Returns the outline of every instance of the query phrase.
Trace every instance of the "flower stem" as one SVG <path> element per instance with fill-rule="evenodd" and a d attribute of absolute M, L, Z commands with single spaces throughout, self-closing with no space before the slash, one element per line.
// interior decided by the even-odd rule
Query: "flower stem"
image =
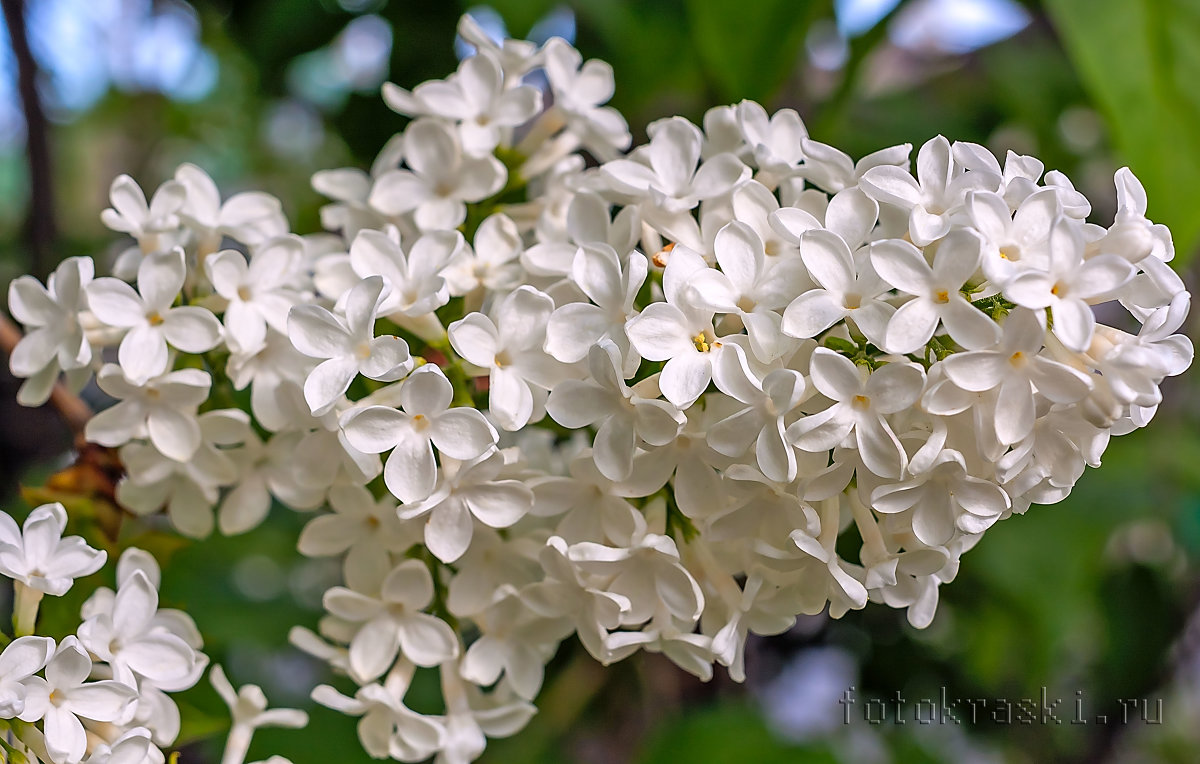
<path fill-rule="evenodd" d="M 17 637 L 34 635 L 38 611 L 43 595 L 42 591 L 27 586 L 19 581 L 14 581 L 15 594 L 14 617 L 14 634 Z"/>

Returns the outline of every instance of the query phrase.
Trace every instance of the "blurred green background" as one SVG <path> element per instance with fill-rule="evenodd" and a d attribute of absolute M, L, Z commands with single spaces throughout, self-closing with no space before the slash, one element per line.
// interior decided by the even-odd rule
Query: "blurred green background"
<path fill-rule="evenodd" d="M 875 605 L 837 621 L 806 617 L 787 635 L 749 643 L 747 683 L 737 686 L 723 675 L 703 686 L 654 656 L 640 656 L 603 672 L 572 643 L 563 645 L 531 726 L 515 739 L 492 744 L 486 762 L 1200 762 L 1200 448 L 1195 375 L 1167 382 L 1167 399 L 1151 428 L 1114 440 L 1100 471 L 1088 471 L 1069 501 L 1002 522 L 968 555 L 929 629 L 916 632 L 895 612 Z M 1035 155 L 1068 175 L 1094 201 L 1094 220 L 1108 224 L 1115 206 L 1112 171 L 1128 163 L 1148 187 L 1151 219 L 1171 225 L 1179 254 L 1174 262 L 1191 284 L 1200 228 L 1200 3 L 1195 0 L 838 0 L 499 1 L 471 9 L 489 28 L 539 40 L 559 34 L 615 68 L 618 106 L 639 138 L 651 120 L 677 113 L 699 121 L 707 107 L 747 98 L 800 111 L 814 137 L 858 156 L 897 142 L 921 143 L 936 134 Z M 124 171 L 152 189 L 185 160 L 207 168 L 226 194 L 257 187 L 279 195 L 297 232 L 316 231 L 320 199 L 307 183 L 315 169 L 365 165 L 403 122 L 377 96 L 385 78 L 407 87 L 454 70 L 454 24 L 467 5 L 396 0 L 2 0 L 9 27 L 19 20 L 24 34 L 3 36 L 0 65 L 0 285 L 25 271 L 43 275 L 66 255 L 110 256 L 115 238 L 98 222 L 112 177 Z M 316 625 L 321 591 L 337 572 L 322 561 L 296 561 L 293 542 L 304 518 L 279 509 L 265 526 L 244 537 L 178 545 L 166 576 L 163 601 L 195 614 L 211 652 L 237 683 L 258 682 L 277 705 L 308 705 L 307 690 L 328 677 L 285 642 L 290 624 Z M 20 516 L 15 481 L 37 482 L 67 445 L 51 413 L 16 411 L 12 379 L 0 379 L 0 474 L 7 507 Z M 261 733 L 250 758 L 281 753 L 298 763 L 364 761 L 350 719 L 316 708 L 308 730 Z M 205 684 L 183 698 L 195 714 L 183 762 L 212 761 L 208 737 L 228 723 L 216 695 Z M 48 627 L 65 631 L 85 590 L 79 586 L 65 602 L 48 604 Z M 944 693 L 956 718 L 917 722 Z M 1042 692 L 1057 705 L 1059 723 L 1040 717 Z M 895 694 L 900 693 L 905 724 L 895 723 Z M 1037 700 L 1031 718 L 1018 701 Z"/>

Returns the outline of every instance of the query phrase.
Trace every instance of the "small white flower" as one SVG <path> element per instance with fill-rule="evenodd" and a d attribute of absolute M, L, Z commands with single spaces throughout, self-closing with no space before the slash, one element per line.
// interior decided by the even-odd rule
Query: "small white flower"
<path fill-rule="evenodd" d="M 583 62 L 580 52 L 560 38 L 551 38 L 544 46 L 542 52 L 547 80 L 554 97 L 552 106 L 565 116 L 568 129 L 578 136 L 584 148 L 601 160 L 615 159 L 618 151 L 628 148 L 631 138 L 626 121 L 615 108 L 602 106 L 612 97 L 614 90 L 614 77 L 612 68 L 608 63 L 595 59 Z"/>
<path fill-rule="evenodd" d="M 481 313 L 472 313 L 450 325 L 448 332 L 450 342 L 458 355 L 478 367 L 489 370 L 489 409 L 502 429 L 513 431 L 518 430 L 534 419 L 545 399 L 547 392 L 561 376 L 562 366 L 542 351 L 547 323 L 554 307 L 551 298 L 526 284 L 505 297 L 492 309 L 490 317 Z"/>
<path fill-rule="evenodd" d="M 785 418 L 809 396 L 802 374 L 789 369 L 774 369 L 761 378 L 752 372 L 742 348 L 732 345 L 721 356 L 714 369 L 714 381 L 721 391 L 743 405 L 741 409 L 712 425 L 708 432 L 708 441 L 715 451 L 736 459 L 753 452 L 765 477 L 777 482 L 790 483 L 797 476 L 797 462 L 795 453 L 785 434 Z"/>
<path fill-rule="evenodd" d="M 286 708 L 268 709 L 265 695 L 259 686 L 250 684 L 237 688 L 236 693 L 220 665 L 214 665 L 209 674 L 209 681 L 230 709 L 232 724 L 227 740 L 222 759 L 223 764 L 233 764 L 244 762 L 254 730 L 264 727 L 303 728 L 308 724 L 308 714 L 302 710 Z"/>
<path fill-rule="evenodd" d="M 32 687 L 36 694 L 44 694 L 44 679 L 34 676 L 43 669 L 55 651 L 54 640 L 46 637 L 24 636 L 10 642 L 0 654 L 0 719 L 20 718 L 25 721 L 33 721 L 26 718 L 26 697 Z"/>
<path fill-rule="evenodd" d="M 37 406 L 45 403 L 61 370 L 69 372 L 86 369 L 92 359 L 92 348 L 80 323 L 79 313 L 85 306 L 85 289 L 92 280 L 94 272 L 93 260 L 85 257 L 72 257 L 63 261 L 48 278 L 45 288 L 34 277 L 22 276 L 10 282 L 8 293 L 8 307 L 14 317 L 26 327 L 27 333 L 12 350 L 9 361 L 10 369 L 15 377 L 27 379 L 18 394 L 18 402 L 27 406 Z"/>
<path fill-rule="evenodd" d="M 186 189 L 186 200 L 178 212 L 179 216 L 194 233 L 201 253 L 215 253 L 223 236 L 228 236 L 247 245 L 254 246 L 267 240 L 287 233 L 288 225 L 279 199 L 266 193 L 250 191 L 236 194 L 222 203 L 217 187 L 208 174 L 195 165 L 185 163 L 176 170 L 174 179 Z"/>
<path fill-rule="evenodd" d="M 399 395 L 403 412 L 384 406 L 369 406 L 352 410 L 342 418 L 341 427 L 350 445 L 368 454 L 392 450 L 384 466 L 384 476 L 387 487 L 401 501 L 409 503 L 425 499 L 433 491 L 437 474 L 433 448 L 452 458 L 466 461 L 480 456 L 493 447 L 499 436 L 478 410 L 464 407 L 450 408 L 454 389 L 437 366 L 428 363 L 412 373 L 402 384 Z"/>
<path fill-rule="evenodd" d="M 555 387 L 547 402 L 547 412 L 556 421 L 566 427 L 579 428 L 592 424 L 598 427 L 593 446 L 593 456 L 601 473 L 611 480 L 622 481 L 632 474 L 636 449 L 639 441 L 654 446 L 666 445 L 673 440 L 685 421 L 685 417 L 674 405 L 654 398 L 643 397 L 626 385 L 621 369 L 621 357 L 616 345 L 607 339 L 592 346 L 588 358 L 591 380 L 566 380 Z"/>
<path fill-rule="evenodd" d="M 207 372 L 189 368 L 165 373 L 136 384 L 119 365 L 107 364 L 101 370 L 97 380 L 101 389 L 120 402 L 95 415 L 88 423 L 85 432 L 88 440 L 109 447 L 121 446 L 135 438 L 146 437 L 164 455 L 181 462 L 189 460 L 200 446 L 201 435 L 196 413 L 199 406 L 207 399 L 211 385 L 211 378 Z"/>
<path fill-rule="evenodd" d="M 1102 254 L 1084 260 L 1084 243 L 1080 226 L 1070 218 L 1062 217 L 1053 225 L 1048 244 L 1049 261 L 1045 271 L 1030 269 L 1017 274 L 1004 286 L 1004 295 L 1013 302 L 1023 307 L 1037 310 L 1049 308 L 1053 317 L 1053 332 L 1071 351 L 1084 352 L 1091 341 L 1096 319 L 1089 304 L 1110 299 L 1113 292 L 1133 278 L 1134 271 L 1127 260 L 1116 255 Z"/>
<path fill-rule="evenodd" d="M 857 366 L 847 358 L 825 348 L 816 348 L 811 359 L 811 382 L 816 389 L 835 403 L 826 410 L 800 418 L 790 426 L 788 433 L 796 445 L 807 451 L 823 451 L 835 447 L 853 433 L 861 457 L 868 468 L 878 476 L 888 478 L 899 477 L 907 460 L 900 441 L 884 417 L 907 409 L 920 397 L 924 383 L 924 374 L 915 364 L 889 363 L 869 374 L 865 367 Z"/>
<path fill-rule="evenodd" d="M 410 519 L 427 515 L 425 530 L 425 543 L 431 553 L 444 563 L 452 563 L 464 554 L 472 541 L 475 519 L 492 528 L 507 528 L 526 515 L 533 506 L 533 492 L 522 481 L 498 478 L 504 466 L 504 455 L 497 450 L 471 461 L 462 462 L 443 456 L 438 485 L 429 497 L 401 508 L 399 514 L 402 519 Z"/>
<path fill-rule="evenodd" d="M 971 232 L 964 230 L 950 233 L 939 244 L 931 266 L 920 251 L 903 240 L 888 240 L 872 245 L 870 257 L 874 269 L 885 281 L 913 298 L 899 307 L 889 320 L 883 346 L 890 353 L 905 354 L 915 352 L 927 345 L 940 323 L 953 340 L 967 349 L 978 349 L 991 346 L 999 339 L 1000 329 L 987 315 L 970 303 L 961 290 L 977 270 L 981 256 L 981 240 Z"/>
<path fill-rule="evenodd" d="M 399 313 L 411 317 L 419 317 L 432 312 L 446 303 L 450 297 L 447 282 L 439 273 L 464 246 L 461 234 L 454 231 L 439 231 L 426 234 L 415 241 L 407 254 L 401 248 L 398 242 L 378 231 L 363 230 L 355 237 L 350 249 L 350 263 L 358 277 L 382 276 L 388 284 L 389 292 L 379 305 L 379 314 L 384 315 Z"/>
<path fill-rule="evenodd" d="M 313 700 L 322 705 L 348 715 L 362 717 L 357 726 L 359 740 L 367 754 L 378 759 L 390 757 L 403 762 L 422 762 L 442 748 L 445 733 L 443 725 L 434 719 L 413 711 L 407 707 L 392 689 L 390 680 L 388 686 L 372 683 L 359 688 L 353 698 L 348 698 L 327 685 L 317 686 L 312 693 Z"/>
<path fill-rule="evenodd" d="M 407 343 L 401 338 L 390 335 L 374 337 L 374 323 L 381 304 L 386 297 L 387 286 L 381 277 L 373 276 L 365 279 L 344 297 L 344 318 L 313 304 L 293 306 L 288 318 L 288 335 L 298 350 L 308 356 L 325 360 L 310 373 L 304 383 L 304 397 L 314 415 L 321 415 L 331 410 L 358 374 L 380 381 L 394 381 L 405 376 L 413 366 Z"/>
<path fill-rule="evenodd" d="M 405 160 L 410 170 L 390 170 L 376 179 L 369 196 L 369 204 L 384 215 L 393 216 L 412 212 L 417 227 L 425 231 L 454 229 L 466 219 L 466 202 L 478 202 L 496 193 L 503 187 L 507 174 L 502 164 L 492 155 L 473 157 L 464 155 L 457 136 L 449 127 L 435 120 L 419 119 L 412 123 L 405 132 Z"/>
<path fill-rule="evenodd" d="M 1086 395 L 1091 385 L 1088 375 L 1040 354 L 1045 336 L 1045 328 L 1036 312 L 1019 308 L 1008 315 L 1003 328 L 1003 338 L 994 349 L 954 354 L 941 362 L 946 377 L 963 390 L 978 392 L 999 388 L 994 415 L 996 433 L 1001 443 L 1012 444 L 1025 437 L 1033 427 L 1036 414 L 1035 392 L 1056 403 L 1073 403 Z"/>
<path fill-rule="evenodd" d="M 0 514 L 0 573 L 30 588 L 54 596 L 62 596 L 71 588 L 75 579 L 92 574 L 102 567 L 107 557 L 106 552 L 92 548 L 79 536 L 62 537 L 67 518 L 64 507 L 58 503 L 42 505 L 32 511 L 26 519 L 21 531 L 8 513 Z"/>
<path fill-rule="evenodd" d="M 711 380 L 713 358 L 723 350 L 713 325 L 714 310 L 702 302 L 700 297 L 687 287 L 691 277 L 706 270 L 707 266 L 696 252 L 677 247 L 671 252 L 662 282 L 667 302 L 653 302 L 629 321 L 625 328 L 632 346 L 641 356 L 651 361 L 665 361 L 659 381 L 659 386 L 665 398 L 680 408 L 687 408 L 703 393 Z"/>
<path fill-rule="evenodd" d="M 820 288 L 807 291 L 794 299 L 784 311 L 781 326 L 783 332 L 793 337 L 806 338 L 815 337 L 841 320 L 852 322 L 873 344 L 883 347 L 887 324 L 896 309 L 884 299 L 889 286 L 873 269 L 868 249 L 858 262 L 841 236 L 819 229 L 806 232 L 800 238 L 800 255 L 812 278 Z"/>
<path fill-rule="evenodd" d="M 196 658 L 194 651 L 181 637 L 161 629 L 154 621 L 158 611 L 158 592 L 156 586 L 142 570 L 135 570 L 120 582 L 110 611 L 96 614 L 80 625 L 78 633 L 81 644 L 92 654 L 112 667 L 114 678 L 132 687 L 137 687 L 137 678 L 145 678 L 157 685 L 171 685 L 192 673 Z"/>
<path fill-rule="evenodd" d="M 147 256 L 138 268 L 137 293 L 127 284 L 115 278 L 98 278 L 87 286 L 88 305 L 99 320 L 112 326 L 128 329 L 118 349 L 118 360 L 128 376 L 138 384 L 168 369 L 168 344 L 188 353 L 202 353 L 215 347 L 221 339 L 221 326 L 213 314 L 203 308 L 192 306 L 171 307 L 184 284 L 187 270 L 183 250 L 177 249 L 169 252 Z"/>
<path fill-rule="evenodd" d="M 342 587 L 334 587 L 325 592 L 323 601 L 327 610 L 334 615 L 358 626 L 349 648 L 349 658 L 352 675 L 359 682 L 369 682 L 385 673 L 395 661 L 398 653 L 418 666 L 437 666 L 456 657 L 459 651 L 458 638 L 450 627 L 437 616 L 422 612 L 434 599 L 434 585 L 428 569 L 422 561 L 409 559 L 399 564 L 380 582 L 377 595 L 369 595 Z"/>
<path fill-rule="evenodd" d="M 73 764 L 83 758 L 87 748 L 87 737 L 81 718 L 97 722 L 116 722 L 126 716 L 137 697 L 137 690 L 115 680 L 87 681 L 92 669 L 92 661 L 75 636 L 67 636 L 60 644 L 45 668 L 45 695 L 38 698 L 40 707 L 35 715 L 43 721 L 46 749 L 55 760 Z M 33 703 L 33 697 L 27 699 L 27 708 Z"/>
<path fill-rule="evenodd" d="M 556 309 L 549 319 L 546 331 L 545 350 L 559 360 L 568 363 L 575 363 L 587 357 L 590 348 L 607 338 L 615 343 L 624 360 L 622 367 L 625 373 L 635 373 L 641 358 L 631 350 L 625 332 L 626 323 L 636 314 L 635 301 L 648 273 L 648 261 L 640 252 L 631 252 L 623 265 L 615 250 L 603 243 L 581 247 L 575 256 L 570 271 L 571 279 L 592 302 L 569 303 Z"/>
<path fill-rule="evenodd" d="M 956 531 L 968 534 L 981 533 L 993 524 L 1012 506 L 1008 495 L 996 484 L 968 474 L 962 456 L 955 451 L 945 450 L 930 469 L 912 479 L 874 489 L 871 496 L 871 506 L 880 513 L 893 514 L 912 509 L 911 521 L 914 534 L 921 543 L 931 546 L 942 546 L 951 540 Z"/>
<path fill-rule="evenodd" d="M 265 243 L 253 253 L 248 263 L 240 252 L 225 250 L 208 257 L 204 262 L 206 272 L 216 292 L 229 302 L 223 317 L 232 352 L 256 352 L 265 342 L 268 325 L 276 331 L 286 333 L 288 311 L 300 298 L 289 286 L 303 253 L 303 246 L 297 237 L 285 237 Z"/>
<path fill-rule="evenodd" d="M 937 136 L 924 144 L 919 151 L 916 164 L 917 174 L 916 180 L 904 169 L 889 164 L 874 167 L 862 175 L 861 186 L 866 193 L 879 201 L 893 204 L 910 213 L 908 227 L 912 242 L 922 247 L 946 235 L 950 229 L 951 214 L 960 208 L 968 191 L 980 189 L 996 190 L 1001 178 L 988 172 L 978 171 L 963 172 L 955 166 L 949 142 L 943 136 Z"/>

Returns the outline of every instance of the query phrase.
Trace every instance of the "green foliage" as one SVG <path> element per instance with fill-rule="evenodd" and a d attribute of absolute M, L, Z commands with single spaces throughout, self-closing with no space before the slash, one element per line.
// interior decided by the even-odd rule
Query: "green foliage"
<path fill-rule="evenodd" d="M 719 103 L 734 103 L 746 99 L 769 103 L 785 80 L 796 68 L 803 53 L 804 37 L 812 21 L 832 14 L 831 2 L 812 2 L 798 3 L 793 0 L 763 0 L 759 2 L 740 0 L 686 0 L 689 33 L 708 78 L 714 84 Z"/>
<path fill-rule="evenodd" d="M 1171 227 L 1182 262 L 1191 258 L 1200 239 L 1200 188 L 1196 187 L 1200 172 L 1200 58 L 1200 4 L 1194 0 L 1047 0 L 1046 6 L 1085 85 L 1108 120 L 1117 149 L 1145 185 L 1150 199 L 1150 217 Z"/>

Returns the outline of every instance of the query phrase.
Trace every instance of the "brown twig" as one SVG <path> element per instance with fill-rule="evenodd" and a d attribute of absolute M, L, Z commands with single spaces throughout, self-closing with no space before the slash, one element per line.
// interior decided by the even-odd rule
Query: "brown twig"
<path fill-rule="evenodd" d="M 25 20 L 25 0 L 0 0 L 8 30 L 17 67 L 17 84 L 26 126 L 27 159 L 30 183 L 30 205 L 25 227 L 25 236 L 30 255 L 30 271 L 44 279 L 54 262 L 54 244 L 56 236 L 54 197 L 52 187 L 52 169 L 49 140 L 49 125 L 37 88 L 38 66 L 30 48 Z"/>
<path fill-rule="evenodd" d="M 49 401 L 76 438 L 77 443 L 82 442 L 86 425 L 93 413 L 89 406 L 78 396 L 70 392 L 60 380 L 53 388 Z M 12 321 L 0 312 L 0 349 L 5 357 L 9 357 L 22 337 L 21 332 Z"/>

